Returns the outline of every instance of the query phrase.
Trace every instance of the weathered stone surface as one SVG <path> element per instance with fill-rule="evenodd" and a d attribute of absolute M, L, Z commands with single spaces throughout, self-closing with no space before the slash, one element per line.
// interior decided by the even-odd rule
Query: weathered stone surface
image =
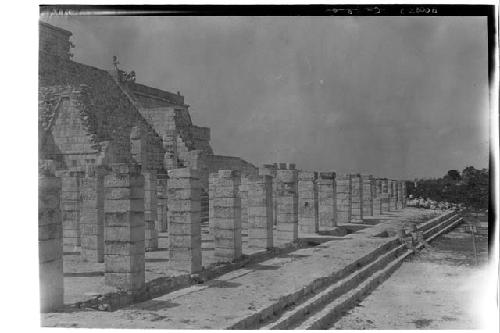
<path fill-rule="evenodd" d="M 382 189 L 381 198 L 381 209 L 382 213 L 384 213 L 390 211 L 389 196 L 389 181 L 387 178 L 383 178 L 382 180 L 381 178 L 381 191 Z"/>
<path fill-rule="evenodd" d="M 288 170 L 281 168 L 283 169 L 277 170 L 276 184 L 277 200 L 277 240 L 279 245 L 286 244 L 298 240 L 298 203 L 297 180 L 298 174 L 297 170 Z"/>
<path fill-rule="evenodd" d="M 363 196 L 362 177 L 358 174 L 352 174 L 352 186 L 351 209 L 351 222 L 361 222 L 363 219 L 363 209 L 362 211 Z"/>
<path fill-rule="evenodd" d="M 299 208 L 298 215 L 299 231 L 303 233 L 316 233 L 319 229 L 318 200 L 317 173 L 306 171 L 299 171 L 298 176 L 298 192 Z"/>
<path fill-rule="evenodd" d="M 82 174 L 78 172 L 67 171 L 62 173 L 62 184 L 61 201 L 63 232 L 64 246 L 67 251 L 78 251 L 81 243 L 80 239 L 81 235 L 80 224 L 81 207 L 80 190 Z"/>
<path fill-rule="evenodd" d="M 352 178 L 350 174 L 343 175 L 336 175 L 336 190 L 337 212 L 337 223 L 342 224 L 349 223 L 351 220 L 352 191 Z"/>
<path fill-rule="evenodd" d="M 84 260 L 96 262 L 104 262 L 104 174 L 103 170 L 99 170 L 92 175 L 87 175 L 81 179 L 81 197 L 82 197 L 80 218 L 81 232 L 81 255 Z M 121 189 L 113 187 L 111 197 L 115 197 L 116 191 Z M 130 189 L 122 188 L 132 196 L 135 194 L 130 193 Z"/>
<path fill-rule="evenodd" d="M 145 227 L 145 247 L 146 251 L 152 251 L 158 249 L 158 232 L 155 226 L 157 223 L 157 207 L 158 203 L 157 194 L 157 174 L 155 170 L 148 170 L 142 172 L 144 179 L 144 205 Z"/>
<path fill-rule="evenodd" d="M 169 223 L 168 227 L 169 237 L 169 264 L 171 268 L 192 273 L 196 273 L 202 270 L 201 251 L 201 214 L 200 193 L 201 185 L 199 179 L 199 172 L 188 168 L 168 170 L 169 179 L 167 185 L 169 193 L 167 201 L 169 214 Z M 185 196 L 187 190 L 192 196 Z"/>
<path fill-rule="evenodd" d="M 167 186 L 168 174 L 158 174 L 157 177 L 157 220 L 155 225 L 155 229 L 159 232 L 166 232 L 168 229 L 168 213 L 167 196 L 168 198 Z"/>
<path fill-rule="evenodd" d="M 397 192 L 396 185 L 396 181 L 394 180 L 390 180 L 388 181 L 389 191 L 389 207 L 390 211 L 394 211 L 397 209 L 396 204 L 396 199 L 397 195 L 396 190 Z"/>
<path fill-rule="evenodd" d="M 319 226 L 320 230 L 329 230 L 337 225 L 337 210 L 336 187 L 335 172 L 322 172 L 319 174 L 318 185 L 318 201 L 319 209 L 318 207 L 319 221 Z"/>
<path fill-rule="evenodd" d="M 63 274 L 63 266 L 62 262 L 63 254 L 62 221 L 59 205 L 59 202 L 62 190 L 62 183 L 60 179 L 52 175 L 41 175 L 39 178 L 39 200 L 38 205 L 39 217 L 38 226 L 39 264 L 40 296 L 41 312 L 50 312 L 60 308 L 63 304 L 64 287 Z"/>
<path fill-rule="evenodd" d="M 211 180 L 214 186 L 212 194 L 212 203 L 210 204 L 213 210 L 211 217 L 213 220 L 214 242 L 214 252 L 215 260 L 221 262 L 230 262 L 239 259 L 242 254 L 241 217 L 241 197 L 239 190 L 241 184 L 241 180 L 239 172 L 232 170 L 219 170 L 215 177 Z"/>
<path fill-rule="evenodd" d="M 249 181 L 248 188 L 248 245 L 250 248 L 263 249 L 269 249 L 273 247 L 273 231 L 272 208 L 272 177 L 268 175 L 265 175 Z"/>
<path fill-rule="evenodd" d="M 363 216 L 373 216 L 373 195 L 372 182 L 373 176 L 371 175 L 361 175 L 362 180 L 363 200 L 362 204 Z"/>
<path fill-rule="evenodd" d="M 104 248 L 105 276 L 105 283 L 114 287 L 127 290 L 135 290 L 141 288 L 145 284 L 144 243 L 145 232 L 144 215 L 144 199 L 121 196 L 118 200 L 111 189 L 123 188 L 122 194 L 144 191 L 144 176 L 140 174 L 140 169 L 133 166 L 123 165 L 112 165 L 112 172 L 105 176 L 104 180 L 105 188 L 105 221 L 104 236 L 105 244 Z M 117 248 L 122 249 L 121 253 L 115 253 Z"/>
<path fill-rule="evenodd" d="M 372 189 L 373 199 L 372 203 L 373 215 L 375 216 L 379 216 L 382 214 L 381 205 L 381 180 L 379 179 L 374 178 L 372 181 Z"/>

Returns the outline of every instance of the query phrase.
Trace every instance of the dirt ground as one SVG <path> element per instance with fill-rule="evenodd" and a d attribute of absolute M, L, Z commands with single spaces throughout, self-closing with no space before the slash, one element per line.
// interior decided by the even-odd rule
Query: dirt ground
<path fill-rule="evenodd" d="M 491 325 L 491 318 L 483 305 L 486 301 L 494 303 L 496 292 L 494 288 L 490 288 L 493 276 L 487 266 L 487 236 L 476 237 L 476 242 L 479 252 L 479 266 L 474 265 L 474 257 L 471 236 L 459 227 L 453 231 L 438 238 L 420 253 L 412 257 L 406 262 L 386 281 L 356 307 L 334 324 L 330 329 L 470 329 L 485 328 L 486 323 Z"/>
<path fill-rule="evenodd" d="M 377 237 L 383 230 L 411 221 L 425 221 L 441 212 L 426 211 L 409 208 L 401 211 L 388 213 L 380 217 L 367 219 L 363 225 L 348 225 L 358 231 L 341 236 L 330 236 L 323 239 L 317 235 L 310 240 L 313 245 L 235 270 L 201 284 L 182 289 L 145 302 L 135 304 L 113 312 L 91 311 L 80 309 L 57 313 L 42 314 L 42 326 L 105 328 L 135 328 L 218 329 L 226 327 L 255 314 L 258 309 L 263 309 L 276 304 L 281 297 L 303 288 L 319 278 L 332 275 L 386 243 L 389 238 Z"/>

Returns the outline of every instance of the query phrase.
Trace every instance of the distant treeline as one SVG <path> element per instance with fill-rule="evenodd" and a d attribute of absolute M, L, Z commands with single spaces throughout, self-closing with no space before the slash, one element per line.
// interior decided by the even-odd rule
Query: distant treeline
<path fill-rule="evenodd" d="M 407 182 L 407 193 L 415 198 L 431 199 L 440 202 L 446 201 L 452 203 L 461 203 L 471 208 L 484 209 L 488 209 L 489 191 L 489 169 L 484 169 L 478 170 L 471 166 L 464 169 L 461 173 L 456 170 L 449 170 L 446 175 L 441 178 L 435 179 L 418 179 L 413 182 Z"/>

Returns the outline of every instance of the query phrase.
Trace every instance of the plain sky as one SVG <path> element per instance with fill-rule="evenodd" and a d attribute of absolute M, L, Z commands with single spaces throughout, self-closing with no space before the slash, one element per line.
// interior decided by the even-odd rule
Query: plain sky
<path fill-rule="evenodd" d="M 488 167 L 489 141 L 489 121 L 486 18 L 474 17 L 141 17 L 57 16 L 42 19 L 73 32 L 74 60 L 105 69 L 112 68 L 112 56 L 116 55 L 123 70 L 136 72 L 137 82 L 184 95 L 195 125 L 211 127 L 211 144 L 216 154 L 238 156 L 255 164 L 282 162 L 296 163 L 298 168 L 310 170 L 366 173 L 389 178 L 441 177 L 450 169 L 462 170 L 465 166 Z"/>

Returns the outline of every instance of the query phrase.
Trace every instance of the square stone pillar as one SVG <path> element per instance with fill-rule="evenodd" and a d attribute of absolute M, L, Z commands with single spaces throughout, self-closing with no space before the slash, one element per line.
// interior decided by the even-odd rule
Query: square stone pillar
<path fill-rule="evenodd" d="M 167 187 L 168 175 L 165 173 L 158 173 L 157 176 L 157 218 L 155 228 L 158 232 L 166 232 L 168 229 L 168 220 L 167 191 Z"/>
<path fill-rule="evenodd" d="M 136 290 L 142 288 L 145 283 L 145 251 L 144 238 L 145 234 L 144 211 L 144 178 L 140 171 L 140 167 L 136 165 L 120 164 L 113 164 L 111 172 L 105 176 L 104 182 L 105 190 L 105 254 L 104 258 L 105 264 L 105 284 L 114 287 L 126 290 Z"/>
<path fill-rule="evenodd" d="M 155 226 L 157 223 L 157 174 L 155 170 L 148 170 L 142 172 L 144 179 L 144 207 L 145 229 L 145 251 L 152 251 L 158 249 L 158 232 Z"/>
<path fill-rule="evenodd" d="M 298 199 L 297 186 L 298 174 L 297 170 L 287 168 L 286 164 L 280 162 L 280 168 L 277 172 L 276 182 L 277 202 L 277 241 L 278 245 L 281 245 L 296 241 L 298 238 Z"/>
<path fill-rule="evenodd" d="M 362 208 L 363 198 L 363 192 L 362 179 L 359 174 L 352 174 L 352 188 L 351 211 L 351 222 L 363 222 L 363 212 Z"/>
<path fill-rule="evenodd" d="M 215 237 L 215 230 L 214 226 L 215 222 L 214 215 L 214 210 L 213 205 L 215 197 L 214 195 L 215 191 L 216 181 L 218 177 L 218 173 L 210 173 L 209 176 L 209 237 L 211 241 L 214 241 Z"/>
<path fill-rule="evenodd" d="M 88 167 L 85 177 L 81 178 L 81 196 L 82 200 L 81 205 L 80 221 L 81 227 L 81 256 L 85 261 L 104 263 L 104 204 L 105 200 L 104 187 L 104 180 L 105 172 L 102 168 Z"/>
<path fill-rule="evenodd" d="M 40 296 L 41 312 L 52 312 L 63 306 L 64 298 L 63 255 L 62 220 L 60 206 L 61 186 L 62 188 L 61 179 L 54 176 L 54 170 L 42 169 L 39 174 L 38 223 L 39 274 L 40 286 Z"/>
<path fill-rule="evenodd" d="M 273 231 L 272 208 L 272 177 L 269 175 L 263 175 L 249 181 L 248 186 L 248 247 L 252 248 L 265 250 L 273 248 Z"/>
<path fill-rule="evenodd" d="M 240 175 L 238 171 L 232 170 L 219 170 L 215 180 L 213 205 L 214 229 L 214 255 L 217 262 L 231 262 L 238 259 L 242 256 L 241 217 L 241 198 L 239 193 L 240 179 Z"/>
<path fill-rule="evenodd" d="M 320 172 L 318 181 L 319 213 L 319 226 L 320 230 L 330 230 L 336 226 L 337 226 L 337 210 L 336 189 L 335 172 Z"/>
<path fill-rule="evenodd" d="M 168 170 L 168 198 L 169 224 L 168 228 L 169 236 L 169 264 L 173 269 L 195 273 L 200 272 L 202 268 L 201 235 L 201 202 L 200 198 L 201 188 L 198 171 L 187 168 Z"/>
<path fill-rule="evenodd" d="M 406 181 L 402 181 L 402 208 L 406 208 L 407 200 L 407 194 Z"/>
<path fill-rule="evenodd" d="M 317 178 L 318 176 L 316 172 L 304 171 L 299 171 L 298 176 L 298 194 L 299 206 L 298 215 L 299 231 L 302 233 L 316 233 L 319 229 L 319 214 L 318 191 Z"/>
<path fill-rule="evenodd" d="M 381 178 L 381 209 L 382 213 L 388 212 L 390 211 L 389 198 L 389 182 L 387 178 L 383 178 L 382 180 Z"/>
<path fill-rule="evenodd" d="M 276 225 L 277 221 L 277 216 L 276 211 L 277 213 L 276 207 L 277 209 L 276 192 L 276 171 L 277 169 L 276 164 L 265 164 L 259 168 L 259 175 L 261 176 L 268 175 L 272 177 L 272 194 L 271 192 L 272 198 L 272 217 L 273 225 Z"/>
<path fill-rule="evenodd" d="M 381 207 L 381 180 L 379 179 L 372 179 L 372 189 L 373 199 L 372 204 L 373 215 L 375 216 L 379 216 L 382 214 Z"/>
<path fill-rule="evenodd" d="M 242 237 L 248 236 L 248 180 L 245 176 L 241 176 L 241 181 L 239 187 L 239 193 L 241 201 L 241 223 Z"/>
<path fill-rule="evenodd" d="M 65 171 L 61 173 L 62 185 L 61 201 L 63 234 L 63 246 L 66 252 L 78 252 L 81 244 L 80 235 L 80 181 L 81 175 L 79 172 L 71 171 Z"/>
<path fill-rule="evenodd" d="M 371 175 L 361 175 L 362 180 L 363 194 L 363 201 L 362 206 L 363 212 L 363 216 L 373 216 L 373 203 L 372 182 L 373 176 Z"/>
<path fill-rule="evenodd" d="M 394 180 L 389 180 L 389 207 L 390 211 L 395 211 L 396 209 L 396 185 Z"/>
<path fill-rule="evenodd" d="M 342 175 L 336 175 L 336 191 L 337 213 L 337 225 L 341 224 L 350 223 L 351 219 L 352 181 L 350 174 L 346 174 Z"/>
<path fill-rule="evenodd" d="M 397 182 L 396 180 L 397 198 L 397 209 L 401 209 L 403 208 L 403 204 L 402 202 L 403 198 L 402 191 L 402 182 L 398 180 Z"/>

